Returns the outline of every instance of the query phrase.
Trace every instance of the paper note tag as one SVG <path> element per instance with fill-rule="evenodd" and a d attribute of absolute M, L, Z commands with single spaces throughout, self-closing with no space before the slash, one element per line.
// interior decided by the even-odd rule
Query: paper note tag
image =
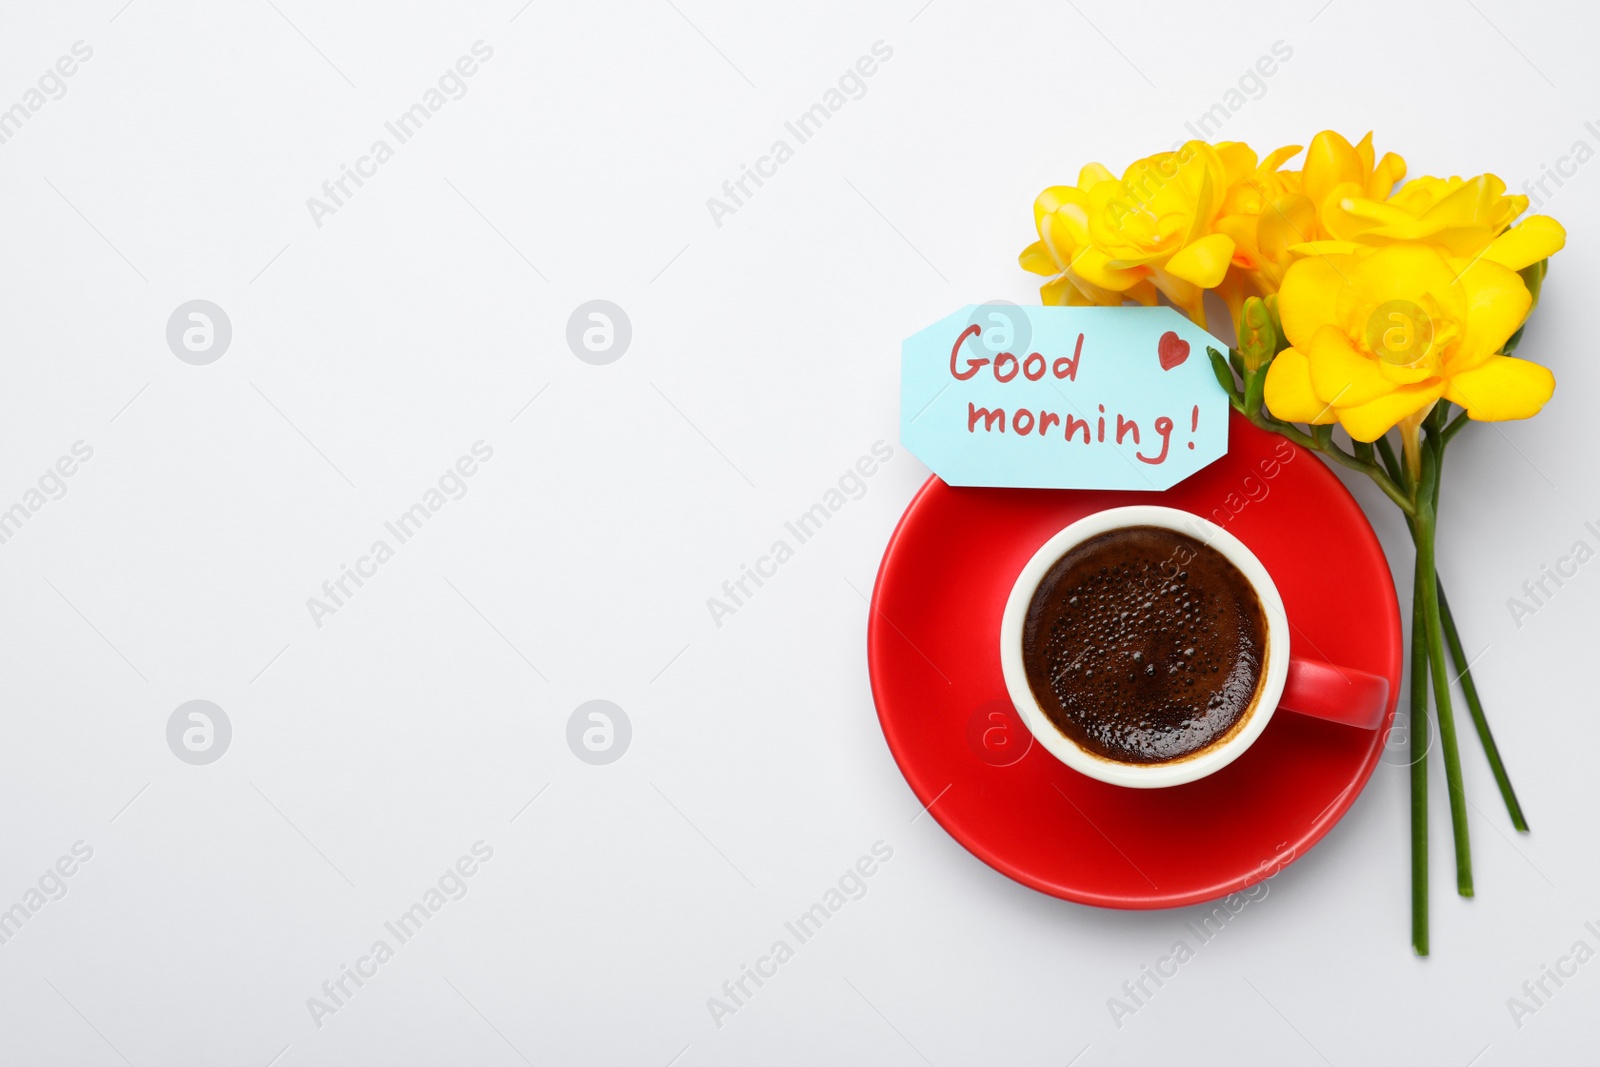
<path fill-rule="evenodd" d="M 997 302 L 965 307 L 904 341 L 902 354 L 901 437 L 903 444 L 947 483 L 961 486 L 1157 490 L 1172 486 L 1227 453 L 1228 404 L 1205 349 L 1226 347 L 1170 307 L 1024 307 Z"/>

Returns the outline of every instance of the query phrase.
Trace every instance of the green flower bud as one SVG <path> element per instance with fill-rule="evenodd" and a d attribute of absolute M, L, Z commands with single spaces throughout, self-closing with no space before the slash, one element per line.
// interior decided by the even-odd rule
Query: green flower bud
<path fill-rule="evenodd" d="M 1270 306 L 1262 298 L 1252 296 L 1246 299 L 1241 310 L 1238 351 L 1248 376 L 1258 373 L 1277 353 L 1278 332 Z"/>
<path fill-rule="evenodd" d="M 1290 343 L 1282 327 L 1279 309 L 1279 294 L 1273 293 L 1264 298 L 1264 302 L 1271 317 L 1272 324 L 1276 334 L 1277 341 L 1274 355 L 1289 347 Z"/>

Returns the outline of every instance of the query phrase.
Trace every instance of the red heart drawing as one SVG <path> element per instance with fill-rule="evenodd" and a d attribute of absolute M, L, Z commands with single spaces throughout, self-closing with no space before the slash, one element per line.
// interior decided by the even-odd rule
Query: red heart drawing
<path fill-rule="evenodd" d="M 1159 338 L 1158 345 L 1158 353 L 1159 361 L 1163 370 L 1169 370 L 1183 363 L 1189 357 L 1191 344 L 1183 340 L 1173 331 L 1168 331 Z"/>

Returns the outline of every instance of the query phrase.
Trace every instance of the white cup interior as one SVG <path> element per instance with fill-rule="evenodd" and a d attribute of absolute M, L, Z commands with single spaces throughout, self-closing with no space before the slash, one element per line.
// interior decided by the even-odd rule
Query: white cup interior
<path fill-rule="evenodd" d="M 1193 513 L 1163 506 L 1141 505 L 1109 509 L 1084 517 L 1061 530 L 1042 545 L 1019 574 L 1006 605 L 1000 629 L 1000 652 L 1003 675 L 1010 698 L 1031 733 L 1052 755 L 1073 769 L 1107 783 L 1136 788 L 1159 788 L 1183 784 L 1209 775 L 1237 759 L 1266 728 L 1281 696 L 1289 665 L 1289 625 L 1280 595 L 1267 570 L 1242 542 L 1220 527 Z M 1059 559 L 1082 542 L 1113 530 L 1138 526 L 1160 527 L 1185 534 L 1220 552 L 1241 572 L 1253 588 L 1262 607 L 1267 627 L 1267 655 L 1257 699 L 1245 718 L 1227 737 L 1189 756 L 1166 762 L 1147 764 L 1120 763 L 1083 748 L 1056 728 L 1039 705 L 1026 676 L 1022 643 L 1026 614 L 1041 581 Z"/>

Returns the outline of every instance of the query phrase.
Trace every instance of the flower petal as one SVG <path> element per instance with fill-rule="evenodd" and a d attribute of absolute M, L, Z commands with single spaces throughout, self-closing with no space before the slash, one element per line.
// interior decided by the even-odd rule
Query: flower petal
<path fill-rule="evenodd" d="M 1036 241 L 1028 246 L 1019 256 L 1019 264 L 1029 272 L 1042 275 L 1053 275 L 1059 273 L 1061 265 L 1057 264 L 1043 241 Z"/>
<path fill-rule="evenodd" d="M 1064 274 L 1059 277 L 1042 285 L 1040 289 L 1041 303 L 1046 306 L 1061 306 L 1069 303 L 1069 296 L 1076 292 L 1069 277 Z"/>
<path fill-rule="evenodd" d="M 1297 261 L 1286 272 L 1280 292 L 1280 314 L 1285 333 L 1292 345 L 1308 349 L 1318 328 L 1336 321 L 1336 303 L 1339 292 L 1347 284 L 1344 272 L 1348 267 L 1350 256 L 1336 255 L 1307 258 Z"/>
<path fill-rule="evenodd" d="M 1149 277 L 1150 282 L 1177 308 L 1203 329 L 1207 328 L 1204 304 L 1205 290 L 1189 281 L 1177 277 L 1158 267 L 1152 267 Z"/>
<path fill-rule="evenodd" d="M 1566 231 L 1556 220 L 1547 216 L 1539 215 L 1530 217 L 1495 239 L 1484 254 L 1483 258 L 1515 270 L 1520 270 L 1560 250 L 1565 245 Z"/>
<path fill-rule="evenodd" d="M 1122 305 L 1125 295 L 1124 291 L 1109 289 L 1096 285 L 1072 270 L 1068 270 L 1065 276 L 1085 299 L 1081 302 L 1067 301 L 1074 306 L 1102 306 L 1117 307 Z"/>
<path fill-rule="evenodd" d="M 1430 315 L 1463 324 L 1467 319 L 1468 297 L 1458 282 L 1459 264 L 1453 265 L 1435 248 L 1426 244 L 1403 243 L 1384 246 L 1339 262 L 1344 284 L 1335 297 L 1336 313 L 1332 320 L 1344 328 L 1350 337 L 1365 337 L 1374 324 L 1371 317 L 1376 312 L 1396 305 L 1420 309 L 1435 305 Z"/>
<path fill-rule="evenodd" d="M 1494 232 L 1490 227 L 1478 224 L 1450 225 L 1438 224 L 1425 220 L 1409 220 L 1394 224 L 1375 227 L 1359 234 L 1356 239 L 1364 245 L 1379 247 L 1396 242 L 1417 241 L 1433 245 L 1446 255 L 1461 258 L 1472 258 L 1480 254 L 1491 242 Z"/>
<path fill-rule="evenodd" d="M 1314 232 L 1316 221 L 1316 210 L 1310 199 L 1300 194 L 1290 194 L 1271 203 L 1260 214 L 1257 224 L 1257 247 L 1265 255 L 1277 262 L 1287 263 L 1291 248 L 1305 241 L 1305 236 Z"/>
<path fill-rule="evenodd" d="M 1074 224 L 1078 209 L 1072 205 L 1063 205 L 1060 209 L 1044 218 L 1038 228 L 1041 240 L 1060 270 L 1070 263 L 1079 247 L 1086 243 L 1082 227 Z"/>
<path fill-rule="evenodd" d="M 1443 179 L 1431 176 L 1419 176 L 1404 185 L 1387 200 L 1415 217 L 1426 213 L 1432 205 L 1449 195 L 1452 190 L 1463 184 L 1461 178 Z"/>
<path fill-rule="evenodd" d="M 1368 182 L 1367 193 L 1371 199 L 1384 199 L 1391 195 L 1396 183 L 1404 178 L 1406 171 L 1405 159 L 1392 152 L 1388 152 L 1376 166 Z"/>
<path fill-rule="evenodd" d="M 1268 367 L 1264 390 L 1264 400 L 1271 413 L 1280 420 L 1298 423 L 1323 424 L 1333 422 L 1336 417 L 1332 408 L 1316 396 L 1311 386 L 1308 360 L 1302 353 L 1289 347 L 1275 357 Z"/>
<path fill-rule="evenodd" d="M 1364 404 L 1394 390 L 1395 386 L 1382 372 L 1377 361 L 1354 348 L 1349 339 L 1337 326 L 1327 325 L 1317 330 L 1306 352 L 1313 392 L 1325 403 L 1346 406 Z"/>
<path fill-rule="evenodd" d="M 1439 379 L 1427 383 L 1401 387 L 1367 403 L 1337 409 L 1338 420 L 1354 440 L 1369 443 L 1375 441 L 1401 420 L 1422 410 L 1435 402 L 1444 390 L 1444 382 Z"/>
<path fill-rule="evenodd" d="M 1257 158 L 1253 149 L 1243 142 L 1219 142 L 1214 147 L 1224 169 L 1228 184 L 1241 180 L 1255 172 L 1257 168 Z"/>
<path fill-rule="evenodd" d="M 1384 246 L 1361 259 L 1355 273 L 1349 274 L 1355 284 L 1369 286 L 1374 295 L 1381 294 L 1383 298 L 1415 300 L 1430 292 L 1443 301 L 1449 301 L 1449 292 L 1457 280 L 1458 268 L 1453 268 L 1437 250 L 1425 244 L 1405 243 Z M 1458 310 L 1465 312 L 1464 303 Z"/>
<path fill-rule="evenodd" d="M 1261 267 L 1261 257 L 1254 245 L 1257 236 L 1258 224 L 1258 215 L 1226 215 L 1218 219 L 1215 225 L 1219 233 L 1224 233 L 1234 241 L 1235 246 L 1232 259 L 1234 265 L 1246 270 L 1255 270 Z"/>
<path fill-rule="evenodd" d="M 1440 373 L 1437 359 L 1424 359 L 1415 364 L 1407 365 L 1392 363 L 1385 360 L 1377 360 L 1377 366 L 1382 375 L 1395 386 L 1415 384 L 1430 378 L 1437 377 Z"/>
<path fill-rule="evenodd" d="M 1514 271 L 1499 264 L 1480 259 L 1466 267 L 1461 273 L 1460 284 L 1468 299 L 1464 336 L 1451 354 L 1447 367 L 1448 372 L 1459 373 L 1474 367 L 1502 348 L 1507 340 L 1524 322 L 1532 305 L 1532 297 L 1521 277 Z"/>
<path fill-rule="evenodd" d="M 1373 131 L 1369 130 L 1355 147 L 1355 152 L 1364 173 L 1371 172 L 1375 156 L 1373 145 Z"/>
<path fill-rule="evenodd" d="M 1298 256 L 1319 256 L 1352 254 L 1363 246 L 1355 242 L 1334 240 L 1330 239 L 1297 243 L 1289 247 L 1289 252 Z"/>
<path fill-rule="evenodd" d="M 1126 298 L 1131 299 L 1144 306 L 1156 306 L 1159 301 L 1159 293 L 1154 284 L 1148 277 L 1136 283 L 1123 294 Z"/>
<path fill-rule="evenodd" d="M 1079 190 L 1069 186 L 1053 186 L 1045 189 L 1037 196 L 1034 205 L 1034 214 L 1036 227 L 1042 226 L 1043 220 L 1067 203 L 1081 203 L 1083 199 Z"/>
<path fill-rule="evenodd" d="M 1514 357 L 1492 356 L 1476 368 L 1451 376 L 1446 384 L 1445 398 L 1467 409 L 1470 418 L 1483 421 L 1498 421 L 1527 418 L 1537 413 L 1553 394 L 1555 383 L 1553 374 L 1542 365 Z"/>
<path fill-rule="evenodd" d="M 1143 269 L 1114 267 L 1105 253 L 1096 247 L 1086 245 L 1076 251 L 1070 266 L 1071 270 L 1090 283 L 1103 288 L 1118 291 L 1125 291 L 1147 273 Z"/>
<path fill-rule="evenodd" d="M 1321 204 L 1321 219 L 1324 230 L 1335 240 L 1357 241 L 1363 233 L 1376 227 L 1400 225 L 1414 222 L 1413 217 L 1405 211 L 1389 203 L 1364 197 L 1359 182 L 1345 182 L 1336 187 Z"/>
<path fill-rule="evenodd" d="M 1458 225 L 1482 220 L 1487 205 L 1492 204 L 1504 190 L 1504 184 L 1493 175 L 1484 174 L 1465 181 L 1438 200 L 1419 216 L 1419 220 L 1445 225 Z"/>
<path fill-rule="evenodd" d="M 1087 189 L 1092 185 L 1104 181 L 1114 181 L 1115 177 L 1111 171 L 1102 164 L 1098 163 L 1090 163 L 1081 168 L 1077 184 L 1080 189 Z"/>
<path fill-rule="evenodd" d="M 1222 281 L 1234 253 L 1235 243 L 1231 237 L 1221 233 L 1212 233 L 1187 245 L 1171 257 L 1165 265 L 1165 270 L 1170 274 L 1204 288 L 1214 288 Z"/>
<path fill-rule="evenodd" d="M 1302 187 L 1305 194 L 1320 208 L 1335 186 L 1345 181 L 1359 181 L 1362 176 L 1361 161 L 1355 148 L 1341 135 L 1334 131 L 1325 130 L 1314 136 L 1308 149 L 1302 172 Z"/>
<path fill-rule="evenodd" d="M 1278 170 L 1282 164 L 1295 156 L 1302 150 L 1302 146 L 1296 145 L 1288 145 L 1274 150 L 1261 161 L 1259 169 L 1264 172 L 1272 172 Z"/>

